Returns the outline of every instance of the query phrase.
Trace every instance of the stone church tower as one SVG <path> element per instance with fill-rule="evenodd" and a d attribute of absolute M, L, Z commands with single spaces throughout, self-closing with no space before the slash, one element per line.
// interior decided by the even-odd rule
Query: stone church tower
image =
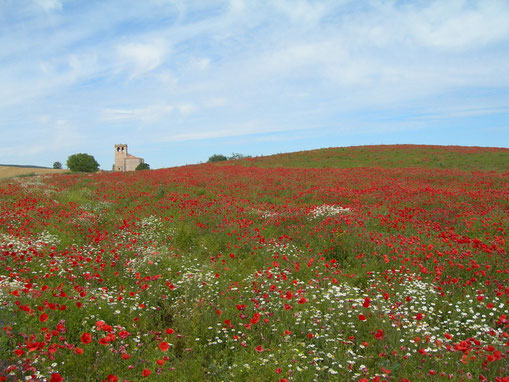
<path fill-rule="evenodd" d="M 119 171 L 123 172 L 128 171 L 134 171 L 139 164 L 144 163 L 144 159 L 135 156 L 127 153 L 127 144 L 115 144 L 114 149 L 115 158 L 113 167 L 113 171 Z"/>

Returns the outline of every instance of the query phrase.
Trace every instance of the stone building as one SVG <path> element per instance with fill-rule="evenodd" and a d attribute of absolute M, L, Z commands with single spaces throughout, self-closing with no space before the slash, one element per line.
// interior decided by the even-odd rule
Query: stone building
<path fill-rule="evenodd" d="M 119 171 L 123 172 L 128 171 L 134 171 L 139 164 L 144 163 L 144 159 L 135 156 L 127 153 L 127 144 L 117 144 L 113 147 L 115 147 L 115 159 L 113 167 L 113 171 Z"/>

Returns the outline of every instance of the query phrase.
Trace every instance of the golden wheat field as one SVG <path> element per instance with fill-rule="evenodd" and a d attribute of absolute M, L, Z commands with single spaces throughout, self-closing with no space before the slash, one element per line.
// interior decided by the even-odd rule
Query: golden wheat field
<path fill-rule="evenodd" d="M 46 169 L 40 168 L 20 167 L 0 166 L 0 179 L 13 177 L 17 176 L 28 175 L 36 175 L 56 173 L 62 173 L 67 172 L 70 170 L 60 169 Z"/>

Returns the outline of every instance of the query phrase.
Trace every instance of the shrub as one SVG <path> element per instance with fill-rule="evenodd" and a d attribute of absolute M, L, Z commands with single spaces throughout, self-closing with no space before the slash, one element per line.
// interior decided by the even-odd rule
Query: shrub
<path fill-rule="evenodd" d="M 225 161 L 229 159 L 224 155 L 220 154 L 215 154 L 210 157 L 209 156 L 208 162 L 214 162 Z"/>
<path fill-rule="evenodd" d="M 85 153 L 80 153 L 78 154 L 74 154 L 68 157 L 67 162 L 67 166 L 71 171 L 76 172 L 97 172 L 99 168 L 99 165 L 93 156 L 89 155 Z"/>
<path fill-rule="evenodd" d="M 57 161 L 53 163 L 53 169 L 62 169 L 62 163 L 58 161 Z"/>
<path fill-rule="evenodd" d="M 146 170 L 150 169 L 150 165 L 147 163 L 140 163 L 136 168 L 135 170 L 137 171 L 142 170 Z"/>

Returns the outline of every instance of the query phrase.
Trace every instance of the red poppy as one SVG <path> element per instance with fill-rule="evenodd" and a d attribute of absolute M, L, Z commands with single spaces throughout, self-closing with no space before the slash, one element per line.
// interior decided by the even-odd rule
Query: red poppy
<path fill-rule="evenodd" d="M 111 374 L 107 376 L 106 382 L 118 382 L 118 377 L 114 375 Z"/>
<path fill-rule="evenodd" d="M 164 341 L 163 341 L 159 343 L 159 349 L 162 351 L 166 352 L 169 348 L 170 347 L 168 343 Z"/>
<path fill-rule="evenodd" d="M 90 333 L 84 332 L 81 337 L 81 342 L 84 344 L 88 344 L 92 341 Z"/>
<path fill-rule="evenodd" d="M 384 331 L 380 329 L 378 329 L 375 333 L 374 335 L 377 339 L 382 340 L 384 335 Z"/>
<path fill-rule="evenodd" d="M 361 314 L 360 313 L 358 317 L 360 321 L 365 321 L 367 319 L 365 315 Z"/>
<path fill-rule="evenodd" d="M 259 352 L 263 352 L 264 350 L 264 348 L 260 345 L 259 345 L 255 347 L 255 351 Z"/>
<path fill-rule="evenodd" d="M 39 320 L 42 322 L 46 322 L 48 319 L 48 315 L 46 313 L 42 313 L 39 317 Z"/>
<path fill-rule="evenodd" d="M 52 373 L 51 376 L 50 382 L 60 382 L 64 380 L 59 373 Z"/>
<path fill-rule="evenodd" d="M 369 297 L 366 297 L 363 303 L 363 307 L 368 308 L 370 306 L 371 300 Z"/>
<path fill-rule="evenodd" d="M 149 369 L 144 369 L 142 372 L 142 376 L 144 377 L 148 377 L 151 373 L 151 370 Z"/>

